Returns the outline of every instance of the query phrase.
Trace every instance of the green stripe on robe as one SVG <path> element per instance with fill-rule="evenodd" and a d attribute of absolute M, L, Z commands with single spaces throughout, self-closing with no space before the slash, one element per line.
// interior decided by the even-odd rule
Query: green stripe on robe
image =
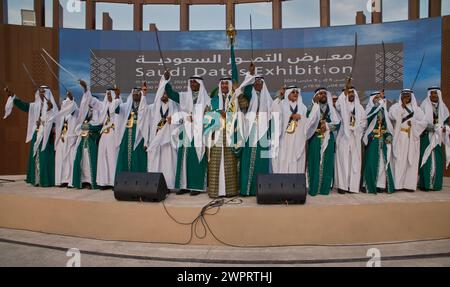
<path fill-rule="evenodd" d="M 37 133 L 35 130 L 30 145 L 29 152 L 27 173 L 25 181 L 30 184 L 43 187 L 51 187 L 55 185 L 55 162 L 54 139 L 54 134 L 50 133 L 47 145 L 43 152 L 41 149 L 42 143 L 40 144 L 36 157 L 33 154 L 33 149 L 36 141 Z M 29 103 L 24 102 L 17 98 L 14 98 L 14 105 L 21 110 L 28 113 L 29 109 Z M 36 179 L 36 164 L 39 168 L 39 183 Z"/>
<path fill-rule="evenodd" d="M 84 147 L 88 147 L 90 166 L 91 182 L 89 182 L 91 185 L 91 189 L 97 189 L 98 187 L 96 182 L 97 168 L 98 142 L 100 137 L 99 133 L 102 127 L 101 125 L 94 126 L 89 124 L 89 135 L 86 137 L 82 137 L 81 141 L 78 147 L 74 161 L 72 185 L 76 188 L 80 189 L 82 188 L 81 175 L 82 172 L 81 167 L 81 163 L 83 152 Z"/>

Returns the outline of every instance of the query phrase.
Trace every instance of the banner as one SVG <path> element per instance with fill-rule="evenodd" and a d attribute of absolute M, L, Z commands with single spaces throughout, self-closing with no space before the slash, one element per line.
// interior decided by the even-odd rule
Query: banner
<path fill-rule="evenodd" d="M 320 86 L 325 86 L 338 95 L 344 85 L 346 77 L 352 74 L 354 79 L 353 84 L 360 92 L 363 103 L 370 91 L 379 90 L 385 85 L 388 99 L 397 99 L 399 91 L 403 88 L 410 88 L 415 77 L 423 54 L 425 53 L 425 59 L 414 90 L 419 101 L 425 96 L 427 87 L 440 84 L 441 70 L 441 18 L 429 18 L 420 20 L 361 25 L 341 26 L 322 28 L 267 30 L 253 30 L 254 59 L 251 58 L 250 30 L 237 30 L 236 59 L 241 82 L 252 60 L 257 67 L 256 72 L 265 77 L 269 90 L 273 95 L 283 85 L 296 85 L 301 88 L 304 101 L 310 101 L 313 90 Z M 93 93 L 102 97 L 106 89 L 117 85 L 125 95 L 135 86 L 141 85 L 143 81 L 147 81 L 151 93 L 155 92 L 164 68 L 158 51 L 154 32 L 112 31 L 98 31 L 67 29 L 60 29 L 60 60 L 63 65 L 88 82 Z M 230 75 L 230 59 L 228 42 L 224 31 L 160 32 L 159 36 L 165 65 L 172 73 L 171 83 L 176 91 L 186 91 L 188 77 L 195 75 L 202 76 L 209 91 L 216 87 L 221 77 Z M 76 90 L 75 97 L 79 99 L 81 92 L 74 79 L 60 70 L 60 77 L 63 83 Z M 354 56 L 354 43 L 356 33 L 358 38 L 357 54 Z M 383 54 L 382 40 L 385 44 L 385 51 Z"/>

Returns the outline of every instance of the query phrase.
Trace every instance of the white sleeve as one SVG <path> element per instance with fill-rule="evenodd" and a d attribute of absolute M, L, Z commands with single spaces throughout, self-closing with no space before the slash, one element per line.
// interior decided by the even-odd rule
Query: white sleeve
<path fill-rule="evenodd" d="M 14 99 L 17 97 L 14 95 L 9 97 L 5 105 L 5 112 L 4 119 L 5 119 L 11 114 L 14 104 Z"/>

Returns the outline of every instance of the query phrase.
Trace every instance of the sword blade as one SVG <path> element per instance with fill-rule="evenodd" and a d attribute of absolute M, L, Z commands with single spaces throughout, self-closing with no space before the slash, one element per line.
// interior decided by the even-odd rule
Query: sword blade
<path fill-rule="evenodd" d="M 354 50 L 353 54 L 352 69 L 350 74 L 350 78 L 352 77 L 354 69 L 356 64 L 357 54 L 358 42 L 357 33 L 355 33 L 354 42 Z"/>
<path fill-rule="evenodd" d="M 382 90 L 384 93 L 386 81 L 386 54 L 384 41 L 382 41 L 383 58 L 383 83 Z"/>
<path fill-rule="evenodd" d="M 321 86 L 324 86 L 324 81 L 326 77 L 326 70 L 328 58 L 328 52 L 329 52 L 327 48 L 326 52 L 325 63 L 323 66 L 323 74 L 321 84 Z"/>
<path fill-rule="evenodd" d="M 163 65 L 164 70 L 167 71 L 168 71 L 166 67 L 164 59 L 160 45 L 159 37 L 158 34 L 158 30 L 156 26 L 155 28 L 155 32 L 157 45 L 160 56 L 161 61 Z"/>
<path fill-rule="evenodd" d="M 251 44 L 251 59 L 253 63 L 254 56 L 253 41 L 253 35 L 252 22 L 252 18 L 250 13 L 250 28 Z"/>
<path fill-rule="evenodd" d="M 32 76 L 27 67 L 23 62 L 22 65 L 28 77 L 32 83 L 35 89 L 37 86 L 37 85 Z"/>
<path fill-rule="evenodd" d="M 49 70 L 52 75 L 57 81 L 60 85 L 61 84 L 66 91 L 67 93 L 68 91 L 68 90 L 64 84 L 60 81 L 58 77 L 54 72 L 51 67 L 50 64 L 45 58 L 43 54 L 40 54 Z"/>
<path fill-rule="evenodd" d="M 91 54 L 92 54 L 96 61 L 99 62 L 99 61 L 95 54 L 92 50 L 93 49 L 89 49 Z"/>
<path fill-rule="evenodd" d="M 425 55 L 425 51 L 422 56 L 422 58 L 417 72 L 414 80 L 411 87 L 411 91 L 413 89 L 415 84 L 417 80 L 423 64 Z"/>
<path fill-rule="evenodd" d="M 34 86 L 34 88 L 38 88 L 38 86 L 32 77 L 30 72 L 29 71 L 27 67 L 23 62 L 22 65 L 26 73 Z M 47 97 L 44 95 L 45 100 L 49 101 L 48 100 Z"/>
<path fill-rule="evenodd" d="M 42 48 L 43 52 L 59 67 L 67 73 L 77 81 L 78 81 L 82 80 L 80 78 L 76 76 L 68 70 L 65 68 L 54 59 L 44 48 Z"/>

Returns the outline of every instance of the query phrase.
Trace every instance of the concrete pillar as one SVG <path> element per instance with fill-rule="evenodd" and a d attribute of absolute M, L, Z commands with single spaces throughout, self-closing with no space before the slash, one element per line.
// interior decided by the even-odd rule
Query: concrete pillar
<path fill-rule="evenodd" d="M 440 17 L 441 15 L 441 4 L 442 6 L 441 0 L 429 0 L 429 17 Z"/>
<path fill-rule="evenodd" d="M 189 7 L 188 0 L 180 0 L 180 31 L 188 31 L 189 29 Z"/>
<path fill-rule="evenodd" d="M 320 26 L 323 27 L 329 27 L 330 25 L 330 0 L 320 0 Z"/>
<path fill-rule="evenodd" d="M 0 0 L 0 24 L 7 24 L 8 22 L 8 8 L 7 3 L 8 5 L 8 0 Z"/>
<path fill-rule="evenodd" d="M 408 20 L 420 19 L 420 0 L 408 0 Z"/>
<path fill-rule="evenodd" d="M 272 3 L 272 18 L 273 24 L 272 22 L 273 28 L 274 29 L 281 29 L 282 27 L 282 7 L 281 0 L 273 0 Z"/>
<path fill-rule="evenodd" d="M 133 13 L 133 20 L 134 26 L 133 24 L 134 29 L 132 30 L 137 31 L 142 31 L 143 27 L 143 5 L 141 0 L 136 0 L 134 3 L 133 8 L 134 12 Z"/>
<path fill-rule="evenodd" d="M 450 16 L 442 16 L 442 44 L 441 67 L 442 65 L 441 74 L 441 86 L 444 103 L 448 106 L 450 105 Z M 446 176 L 450 176 L 450 168 L 446 172 Z"/>
<path fill-rule="evenodd" d="M 63 7 L 60 5 L 59 0 L 53 0 L 53 28 L 57 29 L 59 28 L 63 28 Z"/>
<path fill-rule="evenodd" d="M 85 28 L 89 30 L 95 30 L 96 26 L 95 24 L 96 10 L 96 5 L 94 0 L 86 0 L 86 26 Z"/>
<path fill-rule="evenodd" d="M 356 16 L 356 23 L 357 25 L 361 25 L 366 24 L 366 17 L 363 11 L 357 11 Z"/>
<path fill-rule="evenodd" d="M 234 27 L 235 25 L 235 7 L 234 0 L 227 0 L 226 5 L 226 25 L 225 30 L 231 23 Z"/>
<path fill-rule="evenodd" d="M 36 26 L 39 27 L 45 27 L 45 0 L 34 0 L 34 6 L 36 21 Z"/>
<path fill-rule="evenodd" d="M 382 23 L 382 0 L 375 0 L 373 3 L 372 7 L 371 20 L 371 21 L 373 24 L 378 23 Z"/>
<path fill-rule="evenodd" d="M 113 30 L 113 21 L 108 12 L 103 12 L 102 19 L 103 24 L 102 27 L 103 30 L 109 30 L 107 31 Z"/>

